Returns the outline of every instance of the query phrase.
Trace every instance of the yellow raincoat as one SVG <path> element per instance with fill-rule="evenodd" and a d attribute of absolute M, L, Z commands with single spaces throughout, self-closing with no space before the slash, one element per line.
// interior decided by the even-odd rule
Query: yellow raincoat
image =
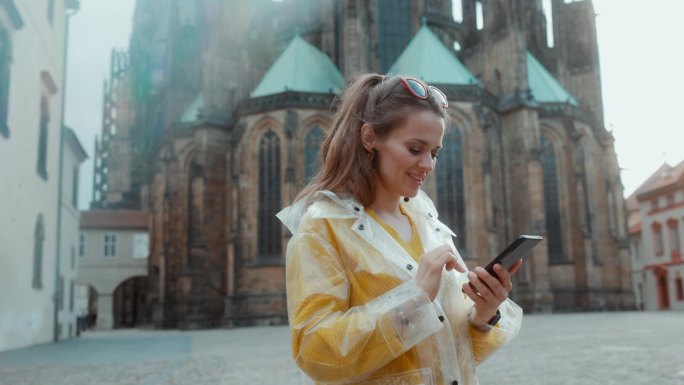
<path fill-rule="evenodd" d="M 522 318 L 522 310 L 509 299 L 499 307 L 502 317 L 498 324 L 485 332 L 479 331 L 470 325 L 468 317 L 474 303 L 461 292 L 462 283 L 467 282 L 465 274 L 445 270 L 437 298 L 432 302 L 414 280 L 418 264 L 402 246 L 354 199 L 340 197 L 328 190 L 317 193 L 309 206 L 300 200 L 277 215 L 293 234 L 287 248 L 287 296 L 293 355 L 297 364 L 303 372 L 303 383 L 329 384 L 406 385 L 478 384 L 474 367 L 518 333 Z M 421 190 L 417 197 L 402 205 L 417 229 L 426 252 L 445 244 L 453 245 L 453 232 L 439 221 L 432 201 Z"/>

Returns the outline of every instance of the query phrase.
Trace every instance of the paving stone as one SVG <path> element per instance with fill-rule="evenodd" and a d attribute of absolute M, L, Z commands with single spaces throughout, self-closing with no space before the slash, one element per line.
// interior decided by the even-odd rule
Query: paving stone
<path fill-rule="evenodd" d="M 280 326 L 182 332 L 177 331 L 127 330 L 86 333 L 77 339 L 0 353 L 0 385 L 179 385 L 183 384 L 204 385 L 274 384 L 299 385 L 299 375 L 291 356 L 288 328 Z M 586 313 L 527 315 L 519 336 L 478 368 L 480 384 L 513 385 L 599 385 L 684 385 L 684 312 L 618 312 L 614 313 Z"/>

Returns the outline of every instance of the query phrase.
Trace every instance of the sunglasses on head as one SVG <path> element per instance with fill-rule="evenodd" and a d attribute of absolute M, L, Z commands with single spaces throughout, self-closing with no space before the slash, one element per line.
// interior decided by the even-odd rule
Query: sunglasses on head
<path fill-rule="evenodd" d="M 428 92 L 431 92 L 436 101 L 444 108 L 448 108 L 448 103 L 446 95 L 442 91 L 437 88 L 433 86 L 428 86 L 421 81 L 417 79 L 408 77 L 402 77 L 401 80 L 402 83 L 409 92 L 415 97 L 424 100 L 428 98 Z"/>

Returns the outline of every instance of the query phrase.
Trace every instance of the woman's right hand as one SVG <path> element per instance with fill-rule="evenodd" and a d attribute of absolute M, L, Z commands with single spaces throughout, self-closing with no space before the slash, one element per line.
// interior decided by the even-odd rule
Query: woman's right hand
<path fill-rule="evenodd" d="M 433 301 L 439 291 L 443 269 L 450 270 L 455 269 L 460 272 L 466 272 L 465 268 L 457 262 L 458 260 L 451 245 L 446 244 L 422 255 L 420 258 L 417 274 L 415 279 L 418 286 L 426 292 L 430 300 Z"/>

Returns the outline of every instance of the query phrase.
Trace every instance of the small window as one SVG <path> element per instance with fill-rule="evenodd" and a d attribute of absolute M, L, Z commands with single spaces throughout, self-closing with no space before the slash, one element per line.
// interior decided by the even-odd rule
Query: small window
<path fill-rule="evenodd" d="M 75 254 L 75 248 L 73 245 L 71 248 L 71 256 L 70 254 L 71 260 L 71 269 L 74 270 L 75 270 L 76 261 Z"/>
<path fill-rule="evenodd" d="M 678 257 L 681 255 L 680 246 L 679 228 L 678 223 L 675 219 L 671 219 L 668 223 L 669 230 L 670 236 L 670 243 L 672 255 L 674 257 Z"/>
<path fill-rule="evenodd" d="M 54 13 L 54 0 L 48 0 L 47 19 L 51 26 L 53 25 Z"/>
<path fill-rule="evenodd" d="M 83 234 L 79 234 L 79 257 L 84 257 L 85 255 L 85 235 Z"/>
<path fill-rule="evenodd" d="M 664 248 L 663 241 L 661 223 L 654 222 L 652 225 L 653 242 L 654 252 L 656 256 L 660 256 L 664 254 L 663 246 Z"/>
<path fill-rule="evenodd" d="M 673 194 L 669 194 L 667 198 L 667 202 L 668 206 L 671 206 L 675 204 L 675 198 Z"/>
<path fill-rule="evenodd" d="M 679 272 L 678 271 L 675 281 L 675 285 L 676 297 L 678 301 L 684 301 L 684 283 L 681 276 Z"/>
<path fill-rule="evenodd" d="M 658 201 L 658 199 L 655 199 L 651 201 L 651 209 L 653 210 L 657 210 L 659 206 Z"/>
<path fill-rule="evenodd" d="M 115 234 L 105 234 L 104 237 L 104 256 L 107 257 L 116 257 L 117 255 L 117 235 Z"/>

